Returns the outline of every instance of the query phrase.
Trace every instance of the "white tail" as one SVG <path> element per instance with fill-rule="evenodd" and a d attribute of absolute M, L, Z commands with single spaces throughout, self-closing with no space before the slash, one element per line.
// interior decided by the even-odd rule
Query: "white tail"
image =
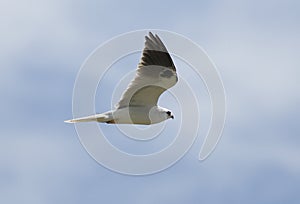
<path fill-rule="evenodd" d="M 107 115 L 101 114 L 96 114 L 98 115 L 94 115 L 85 117 L 77 118 L 69 120 L 64 121 L 64 122 L 69 123 L 87 122 L 93 122 L 91 121 L 102 122 L 107 122 L 111 120 Z"/>

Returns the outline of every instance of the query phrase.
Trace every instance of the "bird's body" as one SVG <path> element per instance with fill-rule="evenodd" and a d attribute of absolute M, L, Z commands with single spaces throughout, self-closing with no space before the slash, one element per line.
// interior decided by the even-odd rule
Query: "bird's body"
<path fill-rule="evenodd" d="M 67 121 L 65 121 L 70 123 L 83 122 L 93 122 L 91 121 L 113 124 L 117 123 L 118 124 L 142 124 L 146 125 L 158 123 L 163 121 L 169 118 L 173 118 L 170 111 L 164 108 L 158 107 L 159 106 L 149 107 L 140 107 L 136 106 L 138 107 L 126 107 L 110 111 L 103 113 L 85 117 L 75 119 Z"/>
<path fill-rule="evenodd" d="M 174 63 L 166 48 L 158 36 L 154 36 L 150 31 L 149 36 L 146 36 L 145 48 L 144 48 L 141 60 L 138 66 L 135 78 L 133 79 L 124 92 L 120 100 L 116 105 L 116 109 L 105 113 L 64 121 L 69 123 L 84 122 L 89 122 L 93 121 L 112 124 L 141 124 L 148 125 L 161 122 L 170 118 L 174 118 L 170 110 L 158 106 L 157 103 L 159 98 L 162 93 L 176 84 L 178 80 Z"/>

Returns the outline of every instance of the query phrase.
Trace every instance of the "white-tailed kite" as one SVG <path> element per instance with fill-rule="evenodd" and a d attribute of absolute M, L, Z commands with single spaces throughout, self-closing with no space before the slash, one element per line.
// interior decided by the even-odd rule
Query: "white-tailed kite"
<path fill-rule="evenodd" d="M 147 125 L 161 122 L 170 118 L 174 118 L 170 110 L 158 106 L 157 102 L 162 93 L 176 84 L 178 80 L 176 69 L 171 57 L 163 43 L 159 37 L 149 32 L 149 36 L 145 36 L 145 45 L 140 62 L 137 69 L 135 77 L 124 92 L 120 100 L 116 105 L 114 110 L 100 114 L 64 121 L 68 123 L 85 122 L 97 121 L 95 122 L 114 124 L 142 124 Z"/>

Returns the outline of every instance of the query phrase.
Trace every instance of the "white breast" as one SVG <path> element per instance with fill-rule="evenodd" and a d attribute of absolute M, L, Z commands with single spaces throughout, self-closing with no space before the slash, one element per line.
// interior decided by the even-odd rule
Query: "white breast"
<path fill-rule="evenodd" d="M 163 121 L 167 119 L 167 117 L 160 111 L 159 110 L 157 106 L 155 106 L 151 108 L 147 107 L 129 107 L 118 109 L 113 112 L 113 116 L 115 123 L 120 124 L 144 124 L 146 125 L 158 123 Z"/>

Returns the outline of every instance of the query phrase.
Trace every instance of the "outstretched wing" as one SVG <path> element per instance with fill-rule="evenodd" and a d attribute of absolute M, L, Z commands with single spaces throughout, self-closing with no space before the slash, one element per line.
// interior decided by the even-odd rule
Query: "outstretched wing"
<path fill-rule="evenodd" d="M 166 90 L 175 85 L 178 80 L 176 72 L 176 69 L 171 57 L 163 43 L 157 35 L 154 36 L 150 31 L 148 36 L 145 37 L 145 45 L 140 62 L 138 65 L 137 71 L 135 77 L 131 82 L 123 94 L 120 100 L 116 106 L 116 108 L 121 108 L 131 106 L 147 106 L 151 107 L 157 105 L 158 99 L 161 94 Z"/>

